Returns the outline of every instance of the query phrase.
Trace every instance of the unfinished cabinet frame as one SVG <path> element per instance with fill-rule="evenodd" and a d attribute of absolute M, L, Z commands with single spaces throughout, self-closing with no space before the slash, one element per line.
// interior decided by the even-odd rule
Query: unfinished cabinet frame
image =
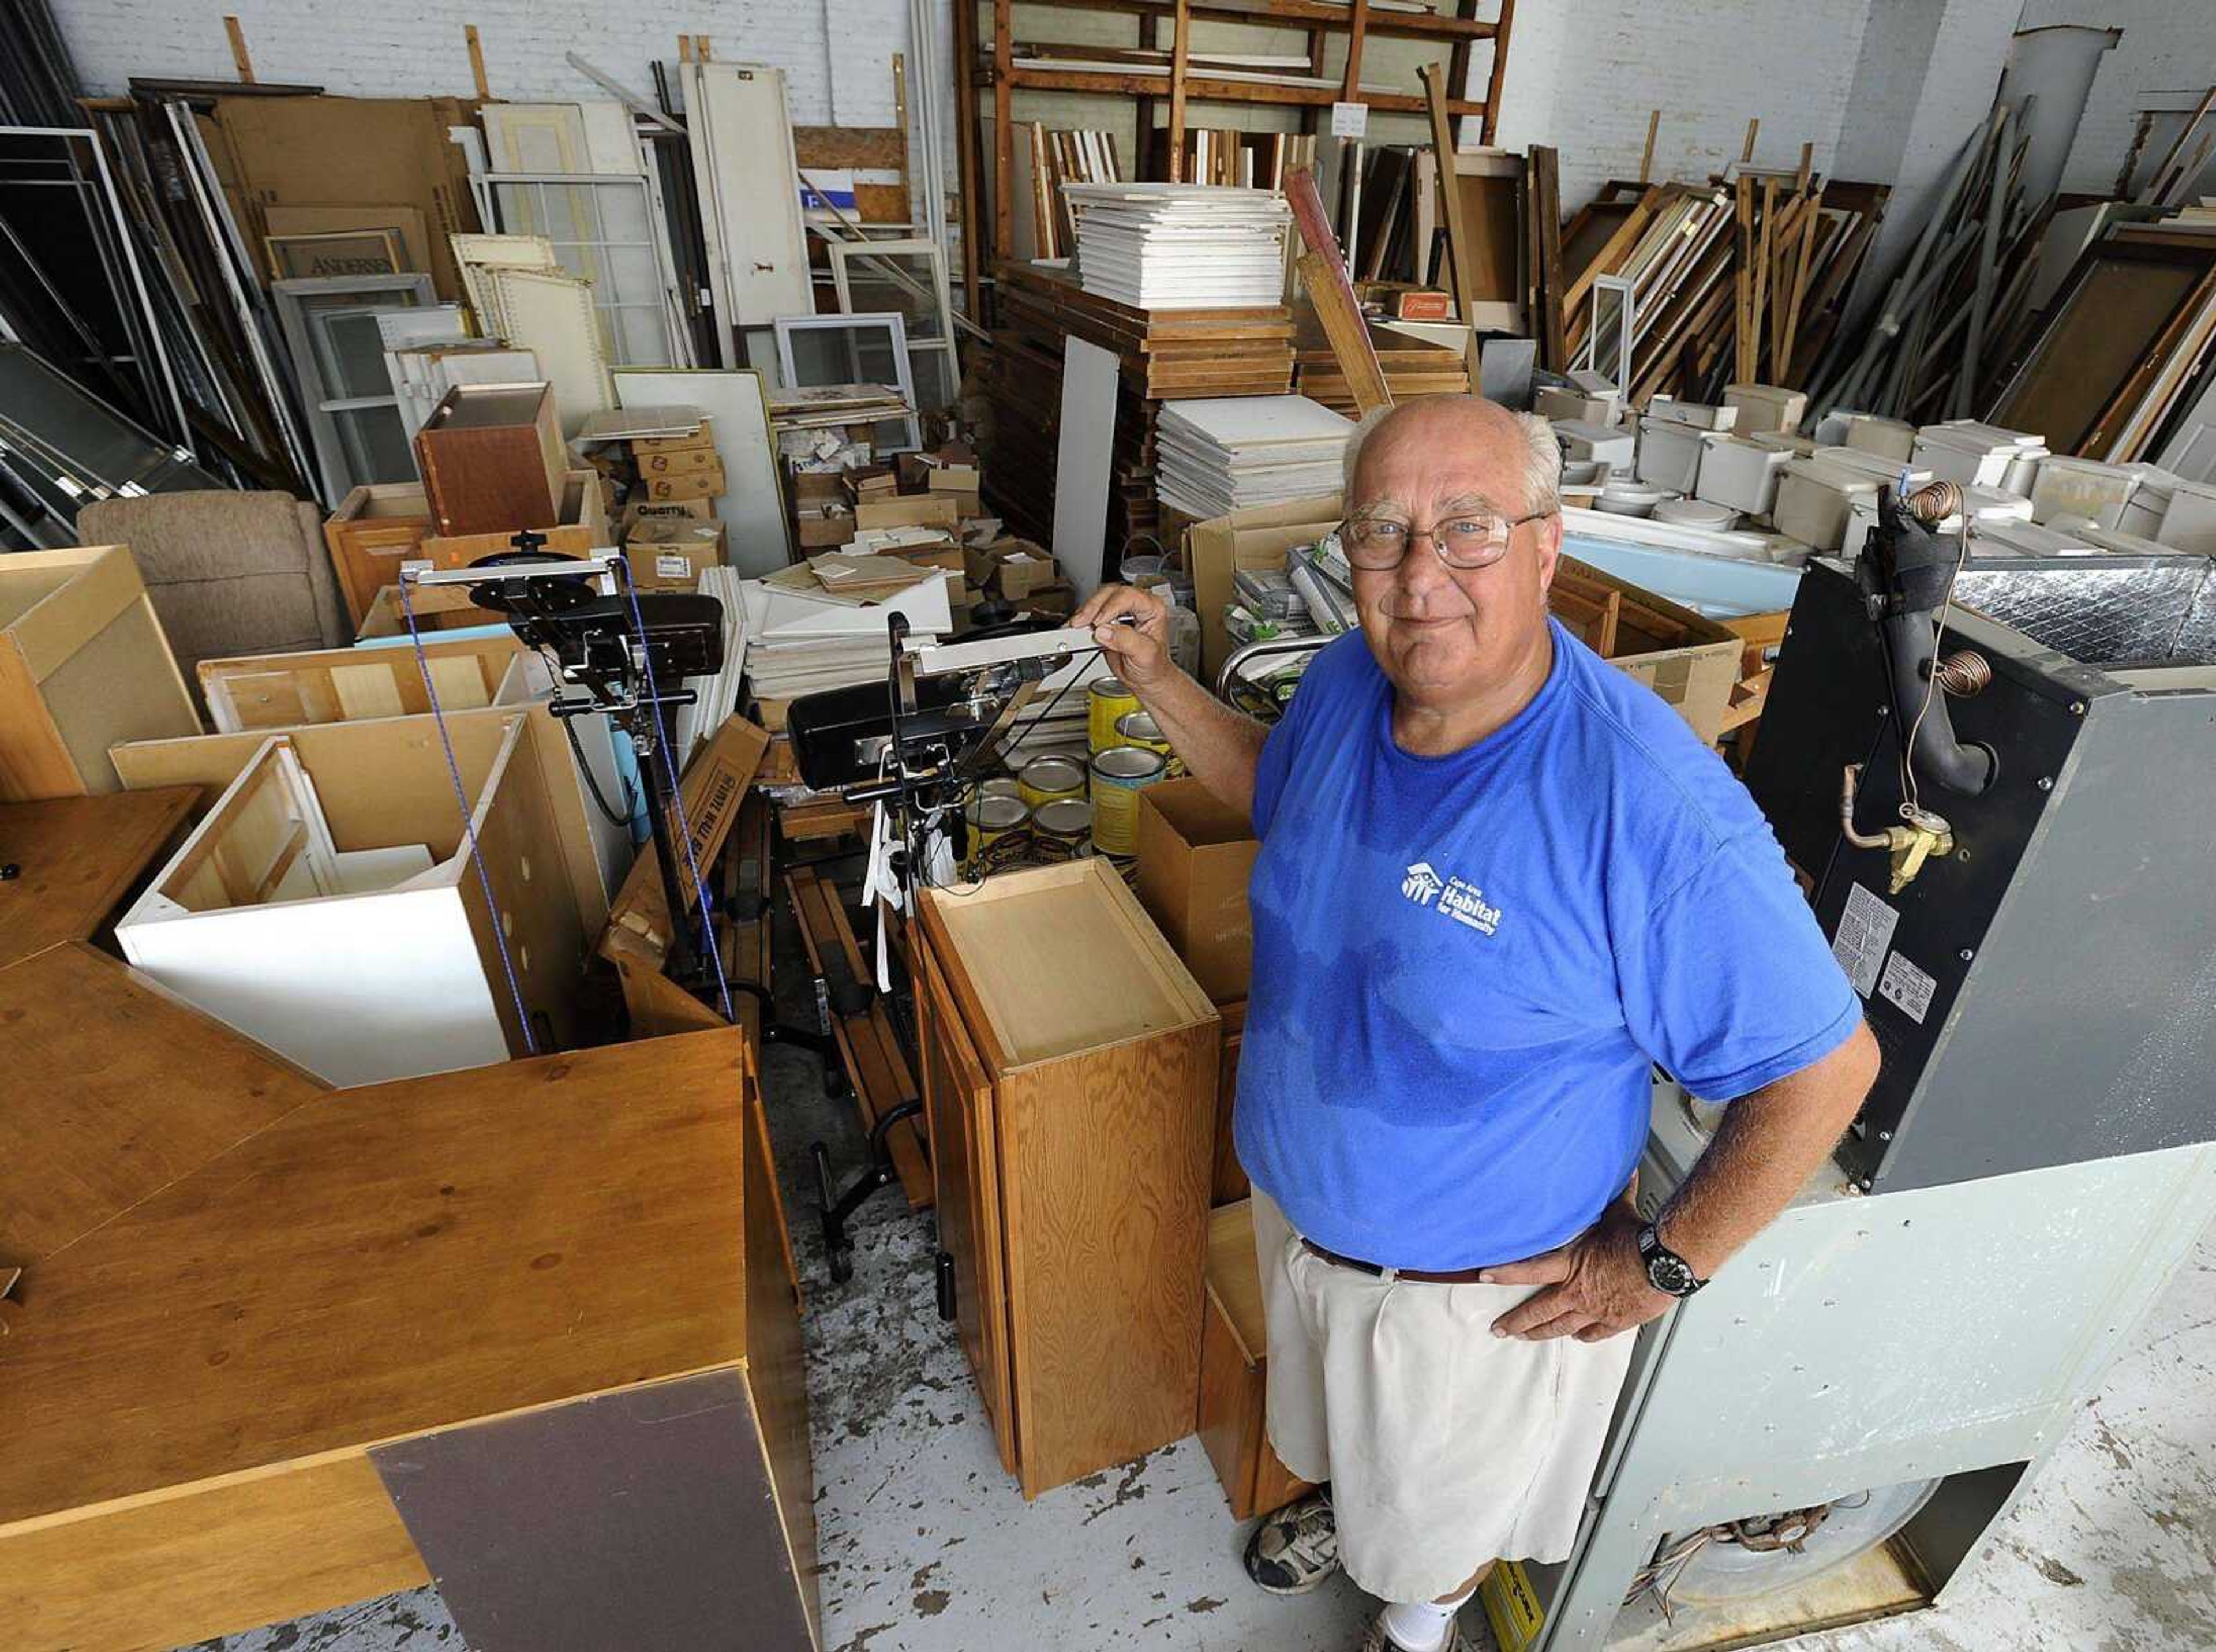
<path fill-rule="evenodd" d="M 1218 1031 L 1216 1012 L 1110 865 L 1089 859 L 998 876 L 962 894 L 926 889 L 919 900 L 919 1023 L 941 1242 L 952 1259 L 956 1322 L 1004 1465 L 1018 1473 L 1025 1498 L 1148 1452 L 1192 1432 L 1196 1412 Z"/>
<path fill-rule="evenodd" d="M 72 548 L 0 556 L 0 803 L 114 792 L 120 787 L 108 750 L 115 742 L 198 733 L 199 717 L 128 549 L 120 545 Z"/>
<path fill-rule="evenodd" d="M 521 711 L 507 717 L 379 720 L 271 736 L 254 748 L 197 828 L 116 925 L 126 958 L 182 998 L 338 1086 L 368 1084 L 476 1066 L 566 1044 L 584 936 L 539 753 Z M 446 754 L 448 741 L 470 805 L 465 832 Z M 213 735 L 211 762 L 219 768 L 244 742 Z M 469 848 L 472 838 L 484 861 L 482 881 Z M 189 766 L 192 752 L 169 754 Z"/>

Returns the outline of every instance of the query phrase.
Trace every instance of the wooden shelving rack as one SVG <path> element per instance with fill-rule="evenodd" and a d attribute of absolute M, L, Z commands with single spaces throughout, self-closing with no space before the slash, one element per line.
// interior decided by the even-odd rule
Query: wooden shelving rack
<path fill-rule="evenodd" d="M 1154 100 L 1167 98 L 1167 152 L 1173 175 L 1182 163 L 1189 101 L 1303 106 L 1305 130 L 1314 130 L 1315 114 L 1339 101 L 1360 101 L 1380 112 L 1421 114 L 1428 107 L 1420 94 L 1363 94 L 1360 80 L 1365 39 L 1373 36 L 1437 40 L 1449 44 L 1449 84 L 1466 84 L 1471 46 L 1480 40 L 1495 42 L 1486 97 L 1450 101 L 1449 115 L 1480 119 L 1482 142 L 1492 142 L 1517 0 L 1498 0 L 1498 19 L 1482 21 L 1475 14 L 1483 0 L 1453 0 L 1454 14 L 1373 9 L 1370 0 L 1339 5 L 1313 0 L 1044 0 L 1054 9 L 1116 12 L 1142 20 L 1173 19 L 1169 74 L 1115 73 L 1093 68 L 1062 69 L 1015 59 L 1011 0 L 993 0 L 990 60 L 981 58 L 980 12 L 983 0 L 957 0 L 954 12 L 958 161 L 964 204 L 982 200 L 981 167 L 989 164 L 993 208 L 990 245 L 968 249 L 963 281 L 971 313 L 976 313 L 978 277 L 1013 251 L 1013 95 L 1022 89 L 1137 97 L 1142 138 L 1152 126 Z M 1304 31 L 1310 80 L 1323 77 L 1327 46 L 1334 37 L 1345 36 L 1348 52 L 1340 85 L 1323 87 L 1191 73 L 1188 62 L 1195 21 L 1230 21 Z M 990 157 L 980 153 L 981 93 L 990 91 L 994 127 Z"/>

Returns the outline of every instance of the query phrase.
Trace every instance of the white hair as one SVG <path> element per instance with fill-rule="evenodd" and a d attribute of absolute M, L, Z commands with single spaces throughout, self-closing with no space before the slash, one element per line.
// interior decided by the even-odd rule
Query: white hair
<path fill-rule="evenodd" d="M 1551 513 L 1560 510 L 1560 484 L 1562 465 L 1561 448 L 1548 420 L 1540 415 L 1501 409 L 1513 424 L 1525 447 L 1521 469 L 1528 510 Z M 1414 403 L 1372 409 L 1360 419 L 1345 444 L 1343 464 L 1343 486 L 1351 508 L 1351 494 L 1361 450 L 1368 436 L 1390 415 Z M 1480 402 L 1481 397 L 1425 398 L 1428 400 L 1453 399 Z"/>

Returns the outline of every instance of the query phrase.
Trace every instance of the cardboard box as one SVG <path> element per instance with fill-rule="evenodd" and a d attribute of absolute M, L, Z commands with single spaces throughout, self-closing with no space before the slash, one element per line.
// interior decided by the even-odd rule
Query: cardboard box
<path fill-rule="evenodd" d="M 716 449 L 710 445 L 641 457 L 636 460 L 637 473 L 643 477 L 686 475 L 722 468 Z"/>
<path fill-rule="evenodd" d="M 648 501 L 656 502 L 712 499 L 727 492 L 726 477 L 719 464 L 706 469 L 674 475 L 645 476 L 641 479 Z"/>
<path fill-rule="evenodd" d="M 1555 617 L 1610 663 L 1653 690 L 1685 720 L 1704 742 L 1712 746 L 1726 729 L 1744 647 L 1740 639 L 1718 622 L 1567 555 L 1560 557 L 1548 602 Z"/>
<path fill-rule="evenodd" d="M 896 478 L 892 467 L 882 464 L 873 464 L 851 470 L 845 473 L 844 482 L 850 502 L 859 503 L 865 500 L 883 497 L 896 493 Z"/>
<path fill-rule="evenodd" d="M 800 546 L 806 550 L 833 549 L 848 543 L 854 537 L 855 525 L 853 513 L 843 505 L 833 506 L 803 506 L 797 511 L 795 519 L 796 537 Z"/>
<path fill-rule="evenodd" d="M 716 519 L 712 499 L 705 498 L 669 501 L 654 501 L 641 498 L 627 505 L 625 514 L 625 528 L 632 522 L 655 519 L 709 521 Z"/>
<path fill-rule="evenodd" d="M 683 810 L 690 832 L 693 863 L 706 875 L 728 836 L 770 744 L 770 733 L 743 717 L 732 715 L 688 764 L 679 784 Z M 643 944 L 658 968 L 666 957 L 669 943 L 670 918 L 656 856 L 651 851 L 641 853 L 610 908 L 610 933 L 619 928 Z M 614 961 L 606 940 L 602 941 L 601 955 Z M 686 860 L 679 845 L 678 862 L 683 867 Z"/>
<path fill-rule="evenodd" d="M 788 497 L 795 506 L 834 504 L 850 510 L 853 501 L 843 472 L 816 471 L 793 469 L 788 474 Z"/>
<path fill-rule="evenodd" d="M 1260 847 L 1245 815 L 1219 800 L 1197 779 L 1185 778 L 1161 783 L 1140 791 L 1136 832 L 1136 893 L 1204 992 L 1218 1006 L 1246 998 L 1252 953 L 1252 928 L 1247 900 L 1247 885 Z"/>
<path fill-rule="evenodd" d="M 725 561 L 725 531 L 723 523 L 702 523 L 687 519 L 649 519 L 637 523 L 624 545 L 635 585 L 643 591 L 695 591 L 703 570 Z"/>
<path fill-rule="evenodd" d="M 634 438 L 629 443 L 632 455 L 643 464 L 650 457 L 685 453 L 714 447 L 711 421 L 704 418 L 698 430 L 686 435 L 656 438 Z"/>
<path fill-rule="evenodd" d="M 1446 322 L 1451 318 L 1452 300 L 1445 291 L 1436 289 L 1409 288 L 1398 291 L 1394 295 L 1392 313 L 1394 318 L 1406 321 Z"/>
<path fill-rule="evenodd" d="M 1011 550 L 999 557 L 994 568 L 994 581 L 1002 595 L 1011 600 L 1022 599 L 1059 581 L 1059 570 L 1050 556 L 1036 547 L 1021 547 Z"/>
<path fill-rule="evenodd" d="M 1020 606 L 1033 612 L 1067 619 L 1075 611 L 1076 599 L 1074 588 L 1066 582 L 1034 589 L 1021 599 Z"/>
<path fill-rule="evenodd" d="M 920 568 L 942 569 L 959 576 L 965 573 L 963 549 L 948 540 L 926 544 L 883 548 L 874 554 Z M 954 581 L 950 581 L 950 601 L 953 599 Z"/>
<path fill-rule="evenodd" d="M 1313 543 L 1338 525 L 1342 513 L 1339 497 L 1335 494 L 1308 500 L 1252 508 L 1193 525 L 1185 533 L 1186 562 L 1195 582 L 1197 611 L 1202 623 L 1203 681 L 1210 681 L 1232 649 L 1222 617 L 1224 607 L 1234 599 L 1233 574 L 1239 568 L 1283 569 L 1289 550 Z"/>
<path fill-rule="evenodd" d="M 853 523 L 858 530 L 900 526 L 920 526 L 943 529 L 951 537 L 958 529 L 962 512 L 952 499 L 928 494 L 877 497 L 856 503 Z"/>

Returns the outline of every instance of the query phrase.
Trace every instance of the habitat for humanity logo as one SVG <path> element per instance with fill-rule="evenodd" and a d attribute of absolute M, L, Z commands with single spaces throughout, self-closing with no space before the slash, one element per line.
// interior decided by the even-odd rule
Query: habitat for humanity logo
<path fill-rule="evenodd" d="M 1427 863 L 1419 862 L 1408 867 L 1400 888 L 1404 896 L 1421 906 L 1428 906 L 1444 886 L 1444 882 Z"/>
<path fill-rule="evenodd" d="M 1495 934 L 1503 915 L 1501 908 L 1487 901 L 1480 888 L 1459 877 L 1443 878 L 1428 863 L 1419 862 L 1407 868 L 1400 888 L 1405 897 L 1420 906 L 1431 907 L 1441 914 L 1489 937 Z"/>

